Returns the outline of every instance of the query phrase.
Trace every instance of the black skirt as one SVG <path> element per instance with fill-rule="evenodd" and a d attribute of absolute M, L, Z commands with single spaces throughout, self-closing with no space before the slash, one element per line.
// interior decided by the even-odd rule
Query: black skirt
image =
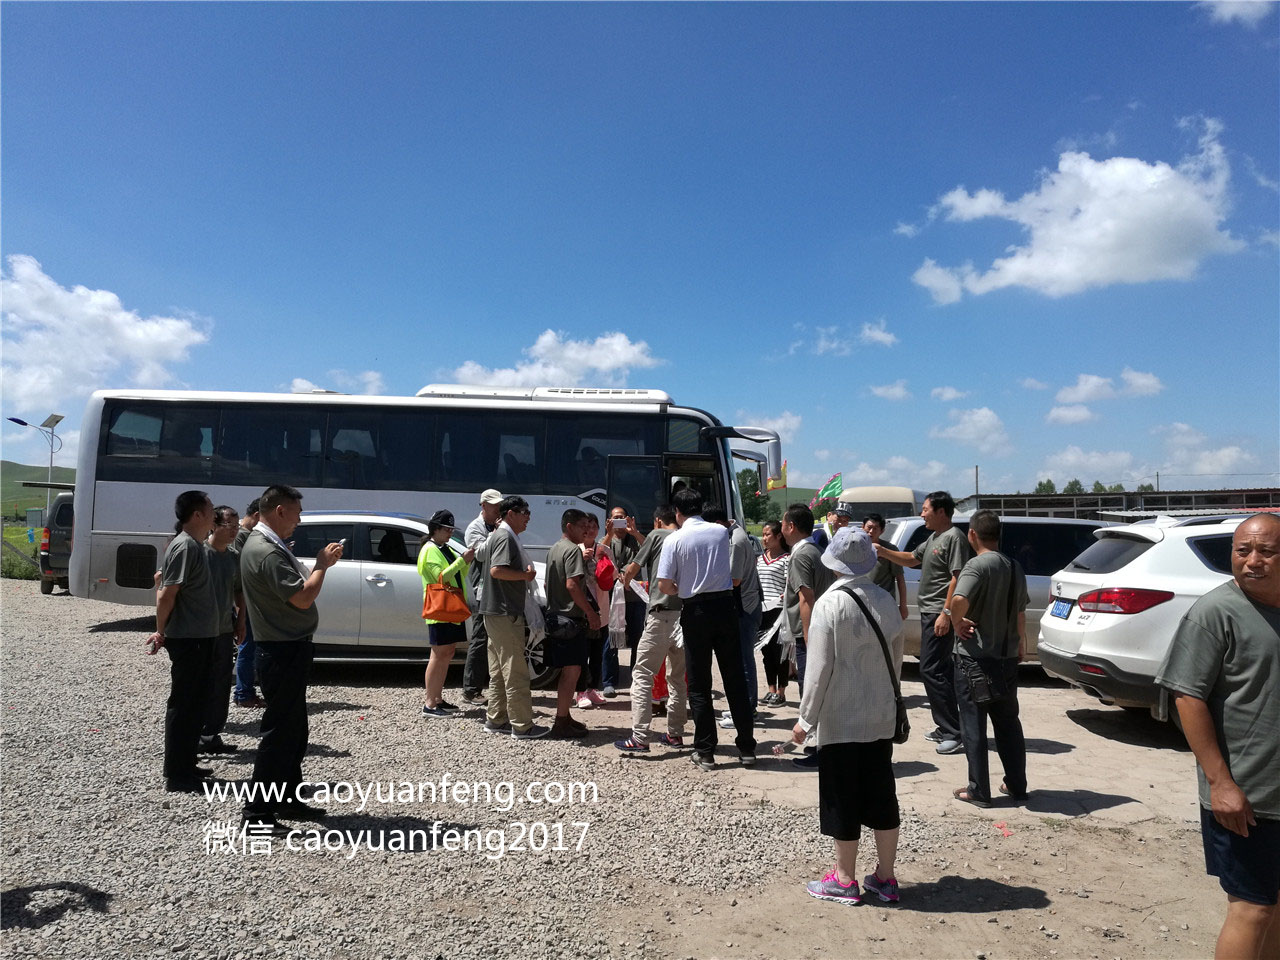
<path fill-rule="evenodd" d="M 823 834 L 842 841 L 858 841 L 863 826 L 878 830 L 897 829 L 900 819 L 892 761 L 892 739 L 864 743 L 846 742 L 820 746 L 818 752 L 820 830 Z"/>

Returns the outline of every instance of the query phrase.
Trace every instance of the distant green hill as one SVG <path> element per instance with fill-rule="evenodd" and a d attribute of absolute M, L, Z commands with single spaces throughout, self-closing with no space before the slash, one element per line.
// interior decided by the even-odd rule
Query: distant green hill
<path fill-rule="evenodd" d="M 32 466 L 0 459 L 0 513 L 7 519 L 24 516 L 27 508 L 43 506 L 46 501 L 45 490 L 38 488 L 22 487 L 22 481 L 47 481 L 49 472 L 47 466 Z M 75 482 L 75 468 L 54 466 L 52 479 L 57 482 Z"/>

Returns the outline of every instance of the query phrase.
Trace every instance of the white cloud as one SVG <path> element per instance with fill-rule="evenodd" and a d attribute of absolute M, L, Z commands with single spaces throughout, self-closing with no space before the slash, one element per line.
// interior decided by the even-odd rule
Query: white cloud
<path fill-rule="evenodd" d="M 846 356 L 850 354 L 851 348 L 848 339 L 840 334 L 837 326 L 815 327 L 818 338 L 812 347 L 812 352 L 817 355 L 830 354 L 837 356 Z"/>
<path fill-rule="evenodd" d="M 1070 445 L 1063 450 L 1047 457 L 1041 470 L 1036 476 L 1040 478 L 1053 478 L 1064 481 L 1077 477 L 1087 484 L 1096 479 L 1109 484 L 1130 478 L 1133 455 L 1127 451 L 1085 451 L 1077 445 Z"/>
<path fill-rule="evenodd" d="M 1078 374 L 1076 385 L 1060 389 L 1054 397 L 1059 404 L 1075 404 L 1090 403 L 1113 398 L 1115 393 L 1112 379 L 1092 374 Z"/>
<path fill-rule="evenodd" d="M 1157 394 L 1164 389 L 1164 383 L 1153 373 L 1136 371 L 1126 366 L 1120 375 L 1125 385 L 1121 392 L 1124 396 L 1149 396 Z"/>
<path fill-rule="evenodd" d="M 1043 390 L 1048 389 L 1048 384 L 1034 378 L 1026 377 L 1019 381 L 1020 385 L 1026 389 L 1035 390 Z"/>
<path fill-rule="evenodd" d="M 1270 230 L 1265 229 L 1260 231 L 1259 236 L 1259 243 L 1272 246 L 1280 247 L 1280 231 Z"/>
<path fill-rule="evenodd" d="M 1215 476 L 1219 482 L 1238 483 L 1239 479 L 1228 476 L 1241 468 L 1256 462 L 1256 456 L 1237 445 L 1229 444 L 1217 447 L 1211 446 L 1206 435 L 1185 423 L 1175 422 L 1166 426 L 1157 427 L 1154 432 L 1163 436 L 1167 454 L 1164 470 L 1170 473 L 1179 473 L 1200 477 L 1192 486 L 1202 485 Z"/>
<path fill-rule="evenodd" d="M 932 389 L 930 393 L 932 398 L 945 402 L 951 402 L 968 396 L 969 392 L 960 390 L 951 386 L 940 386 Z"/>
<path fill-rule="evenodd" d="M 1255 29 L 1259 24 L 1275 7 L 1275 3 L 1268 0 L 1205 0 L 1196 4 L 1196 7 L 1206 12 L 1211 22 L 1223 24 L 1237 23 Z"/>
<path fill-rule="evenodd" d="M 825 462 L 831 458 L 831 451 L 828 449 L 818 449 L 813 452 L 814 458 L 821 462 Z"/>
<path fill-rule="evenodd" d="M 1010 287 L 1023 287 L 1054 298 L 1114 284 L 1190 279 L 1206 256 L 1239 250 L 1243 245 L 1221 227 L 1229 208 L 1229 165 L 1219 137 L 1223 126 L 1216 119 L 1182 120 L 1184 129 L 1198 122 L 1202 128 L 1198 152 L 1186 157 L 1176 166 L 1120 156 L 1097 161 L 1083 152 L 1062 152 L 1056 171 L 1042 172 L 1037 188 L 1010 202 L 998 191 L 983 188 L 972 194 L 960 186 L 941 197 L 936 208 L 951 222 L 964 222 L 992 216 L 1018 224 L 1028 236 L 1026 245 L 1011 247 L 1009 255 L 995 260 L 985 272 L 978 272 L 971 263 L 948 269 L 927 258 L 912 276 L 940 304 L 957 302 L 965 291 L 975 296 Z"/>
<path fill-rule="evenodd" d="M 1091 374 L 1080 373 L 1074 385 L 1060 389 L 1054 397 L 1059 404 L 1078 405 L 1112 399 L 1118 396 L 1130 397 L 1151 396 L 1164 390 L 1164 384 L 1154 373 L 1137 371 L 1127 366 L 1119 374 L 1124 386 L 1117 392 L 1112 378 Z"/>
<path fill-rule="evenodd" d="M 68 401 L 108 386 L 162 387 L 176 379 L 170 368 L 187 360 L 190 349 L 208 341 L 208 335 L 191 316 L 143 316 L 124 307 L 116 293 L 79 286 L 65 288 L 44 273 L 39 262 L 29 255 L 9 256 L 7 273 L 0 277 L 0 298 L 3 302 L 3 402 L 9 415 L 39 414 L 42 419 L 52 406 L 69 415 Z"/>
<path fill-rule="evenodd" d="M 739 409 L 734 421 L 740 424 L 775 430 L 783 442 L 789 442 L 793 441 L 802 424 L 802 416 L 789 411 L 785 411 L 774 417 L 761 417 Z"/>
<path fill-rule="evenodd" d="M 919 227 L 914 225 L 899 221 L 893 230 L 893 234 L 912 238 L 918 235 L 920 231 Z"/>
<path fill-rule="evenodd" d="M 538 386 L 620 386 L 625 384 L 632 368 L 649 369 L 665 362 L 650 353 L 649 345 L 643 341 L 633 341 L 623 332 L 606 333 L 593 340 L 567 340 L 562 333 L 547 329 L 523 353 L 529 358 L 507 368 L 489 368 L 470 360 L 453 370 L 452 377 L 461 384 L 519 387 Z"/>
<path fill-rule="evenodd" d="M 289 388 L 289 392 L 294 393 L 310 393 L 322 390 L 322 388 L 313 382 L 304 378 L 292 378 Z"/>
<path fill-rule="evenodd" d="M 948 415 L 953 424 L 948 427 L 936 427 L 930 430 L 930 437 L 950 440 L 973 447 L 981 452 L 995 456 L 1002 456 L 1012 452 L 1012 446 L 1002 421 L 996 413 L 986 406 L 965 410 L 951 410 Z"/>
<path fill-rule="evenodd" d="M 863 460 L 851 468 L 843 470 L 843 480 L 846 486 L 861 484 L 866 485 L 887 484 L 917 486 L 933 486 L 951 473 L 946 464 L 936 460 L 931 460 L 924 464 L 918 464 L 905 457 L 895 456 L 889 458 L 881 465 L 874 465 Z"/>
<path fill-rule="evenodd" d="M 886 329 L 886 320 L 882 318 L 875 324 L 863 322 L 859 339 L 863 344 L 873 344 L 891 347 L 898 343 L 898 337 Z"/>
<path fill-rule="evenodd" d="M 1261 169 L 1254 158 L 1247 154 L 1244 159 L 1249 173 L 1254 179 L 1258 185 L 1272 192 L 1280 192 L 1280 183 L 1266 175 Z"/>
<path fill-rule="evenodd" d="M 1095 419 L 1095 415 L 1087 406 L 1080 404 L 1073 404 L 1062 406 L 1054 406 L 1046 416 L 1046 422 L 1060 424 L 1076 424 Z"/>
<path fill-rule="evenodd" d="M 330 370 L 328 374 L 343 392 L 371 395 L 380 395 L 386 392 L 384 380 L 382 374 L 377 371 L 367 370 L 354 374 L 350 374 L 344 370 Z"/>
<path fill-rule="evenodd" d="M 871 386 L 870 390 L 872 394 L 880 398 L 895 401 L 901 401 L 909 399 L 912 395 L 907 388 L 907 380 L 900 379 L 891 384 L 879 386 Z"/>

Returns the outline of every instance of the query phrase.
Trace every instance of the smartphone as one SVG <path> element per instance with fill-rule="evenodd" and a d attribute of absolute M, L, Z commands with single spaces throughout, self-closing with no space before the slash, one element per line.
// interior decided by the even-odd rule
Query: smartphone
<path fill-rule="evenodd" d="M 627 529 L 627 520 L 623 518 L 612 519 L 612 525 L 614 529 L 623 530 Z"/>
<path fill-rule="evenodd" d="M 347 538 L 343 538 L 339 540 L 339 545 L 345 552 L 345 548 L 347 544 Z"/>

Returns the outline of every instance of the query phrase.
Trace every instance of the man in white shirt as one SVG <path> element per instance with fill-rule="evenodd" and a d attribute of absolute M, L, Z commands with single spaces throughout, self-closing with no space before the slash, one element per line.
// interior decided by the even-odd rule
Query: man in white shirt
<path fill-rule="evenodd" d="M 756 763 L 751 707 L 746 693 L 731 570 L 730 531 L 702 519 L 702 495 L 688 487 L 674 495 L 673 504 L 680 529 L 667 538 L 658 564 L 658 585 L 662 593 L 682 598 L 680 622 L 686 647 L 689 681 L 689 701 L 695 728 L 693 763 L 706 771 L 714 768 L 714 751 L 717 741 L 716 722 L 712 706 L 711 665 L 713 653 L 718 664 L 726 697 L 735 725 L 740 762 L 747 767 Z"/>

